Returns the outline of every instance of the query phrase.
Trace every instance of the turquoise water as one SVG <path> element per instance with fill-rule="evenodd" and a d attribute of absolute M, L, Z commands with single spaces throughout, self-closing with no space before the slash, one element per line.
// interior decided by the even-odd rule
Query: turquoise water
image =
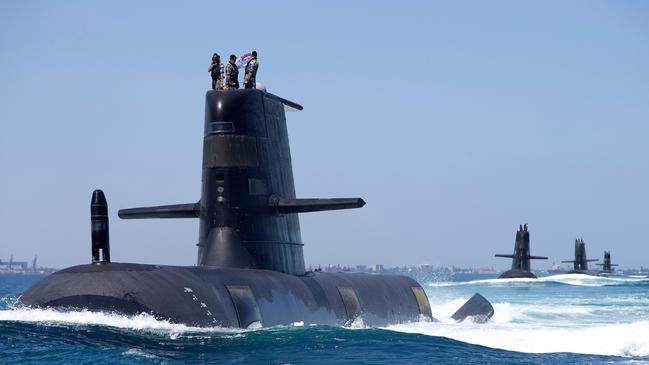
<path fill-rule="evenodd" d="M 20 294 L 42 276 L 0 276 L 0 363 L 144 363 L 148 364 L 203 363 L 266 363 L 270 364 L 339 363 L 399 364 L 406 363 L 467 364 L 649 364 L 649 279 L 642 277 L 601 278 L 576 275 L 557 275 L 536 280 L 522 279 L 498 280 L 483 276 L 428 277 L 414 273 L 414 277 L 422 283 L 430 299 L 433 313 L 441 323 L 420 322 L 395 325 L 384 328 L 351 328 L 299 325 L 247 331 L 220 328 L 200 329 L 156 320 L 146 315 L 127 317 L 115 314 L 80 311 L 63 313 L 50 310 L 11 309 L 11 305 Z M 455 323 L 447 318 L 477 290 L 494 303 L 496 314 L 488 324 Z"/>

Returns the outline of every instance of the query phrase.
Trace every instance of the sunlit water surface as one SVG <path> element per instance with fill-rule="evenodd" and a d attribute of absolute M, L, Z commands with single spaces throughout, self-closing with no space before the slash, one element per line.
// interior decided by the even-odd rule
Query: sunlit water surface
<path fill-rule="evenodd" d="M 366 363 L 385 364 L 408 363 L 467 364 L 649 364 L 649 279 L 644 277 L 593 277 L 573 274 L 551 276 L 538 279 L 510 279 L 500 280 L 485 276 L 468 275 L 440 278 L 414 273 L 413 277 L 423 285 L 429 297 L 434 316 L 442 322 L 421 322 L 393 325 L 386 328 L 354 328 L 313 326 L 307 323 L 256 330 L 244 330 L 220 328 L 194 328 L 158 320 L 146 315 L 128 317 L 115 314 L 82 311 L 68 312 L 33 309 L 16 309 L 12 307 L 18 295 L 43 276 L 15 275 L 0 275 L 0 363 L 166 363 L 267 363 L 276 364 L 331 363 Z M 480 292 L 493 303 L 496 313 L 488 324 L 457 323 L 447 318 L 475 292 Z"/>

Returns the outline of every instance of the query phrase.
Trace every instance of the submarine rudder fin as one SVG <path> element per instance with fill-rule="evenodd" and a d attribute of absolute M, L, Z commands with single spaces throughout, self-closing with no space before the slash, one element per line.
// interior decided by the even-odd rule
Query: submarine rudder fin
<path fill-rule="evenodd" d="M 472 297 L 451 316 L 451 318 L 460 323 L 470 317 L 472 318 L 474 322 L 481 323 L 487 322 L 494 314 L 494 309 L 491 303 L 479 293 L 475 293 Z"/>

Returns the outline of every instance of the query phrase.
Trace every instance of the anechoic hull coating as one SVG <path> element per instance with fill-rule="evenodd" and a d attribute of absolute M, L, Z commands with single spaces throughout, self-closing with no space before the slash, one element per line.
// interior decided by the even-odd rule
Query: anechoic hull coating
<path fill-rule="evenodd" d="M 566 273 L 568 274 L 580 274 L 594 276 L 598 276 L 598 272 L 589 270 L 571 270 Z"/>
<path fill-rule="evenodd" d="M 506 278 L 537 278 L 537 276 L 531 272 L 530 271 L 520 270 L 507 270 L 500 275 L 499 278 L 505 279 Z"/>
<path fill-rule="evenodd" d="M 267 270 L 245 269 L 222 269 L 113 263 L 75 266 L 55 273 L 36 284 L 24 293 L 20 300 L 23 305 L 37 307 L 71 308 L 110 311 L 126 314 L 150 313 L 158 318 L 191 326 L 208 327 L 215 326 L 247 328 L 254 325 L 271 326 L 303 322 L 307 324 L 342 325 L 350 323 L 360 316 L 365 325 L 376 326 L 417 320 L 423 317 L 432 318 L 428 301 L 419 284 L 411 278 L 394 275 L 358 274 L 317 272 L 298 276 Z"/>

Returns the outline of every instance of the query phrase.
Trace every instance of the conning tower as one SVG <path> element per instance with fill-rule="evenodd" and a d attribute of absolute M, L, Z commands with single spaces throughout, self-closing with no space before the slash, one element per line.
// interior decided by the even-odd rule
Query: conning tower
<path fill-rule="evenodd" d="M 512 264 L 511 269 L 500 275 L 499 278 L 537 278 L 531 271 L 531 259 L 548 259 L 547 257 L 541 256 L 534 256 L 530 255 L 530 237 L 527 224 L 519 225 L 519 228 L 516 233 L 514 253 L 510 255 L 506 254 L 495 254 L 496 257 L 512 258 Z"/>
<path fill-rule="evenodd" d="M 119 210 L 120 218 L 200 218 L 197 265 L 224 268 L 247 268 L 266 269 L 299 275 L 306 273 L 298 216 L 293 213 L 362 207 L 365 203 L 361 198 L 341 199 L 296 199 L 285 113 L 285 109 L 302 110 L 300 105 L 260 90 L 211 90 L 206 93 L 205 121 L 203 143 L 201 200 L 197 203 Z"/>
<path fill-rule="evenodd" d="M 605 251 L 604 254 L 604 259 L 602 264 L 597 264 L 598 266 L 602 266 L 602 269 L 601 273 L 606 274 L 614 273 L 613 272 L 613 267 L 618 266 L 617 264 L 612 264 L 610 253 L 610 251 Z"/>
<path fill-rule="evenodd" d="M 562 263 L 573 263 L 573 269 L 568 273 L 577 273 L 590 274 L 588 266 L 588 262 L 594 262 L 599 260 L 597 259 L 587 259 L 585 244 L 583 238 L 575 239 L 575 256 L 574 260 L 570 260 L 562 261 Z"/>

